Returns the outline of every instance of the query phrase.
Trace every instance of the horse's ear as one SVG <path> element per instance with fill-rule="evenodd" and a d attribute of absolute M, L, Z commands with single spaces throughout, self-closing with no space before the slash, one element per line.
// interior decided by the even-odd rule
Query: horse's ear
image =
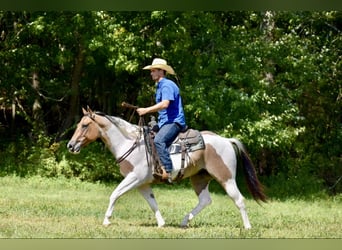
<path fill-rule="evenodd" d="M 93 112 L 87 104 L 87 109 L 88 113 L 93 113 Z"/>
<path fill-rule="evenodd" d="M 88 112 L 82 107 L 83 114 L 86 115 Z"/>

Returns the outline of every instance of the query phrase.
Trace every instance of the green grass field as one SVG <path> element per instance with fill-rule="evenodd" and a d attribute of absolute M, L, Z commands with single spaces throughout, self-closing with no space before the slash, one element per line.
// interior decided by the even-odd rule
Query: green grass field
<path fill-rule="evenodd" d="M 187 229 L 178 228 L 184 215 L 196 205 L 197 198 L 192 189 L 183 187 L 160 185 L 153 188 L 162 214 L 167 224 L 164 228 L 157 228 L 154 216 L 148 205 L 138 192 L 134 190 L 120 198 L 117 203 L 112 219 L 112 224 L 109 228 L 101 226 L 103 217 L 108 204 L 108 199 L 116 184 L 110 185 L 89 183 L 61 178 L 55 179 L 50 179 L 38 177 L 24 178 L 9 176 L 0 178 L 0 238 L 153 238 L 157 239 L 168 238 L 222 238 L 226 239 L 239 238 L 342 238 L 342 195 L 331 197 L 303 200 L 299 199 L 271 200 L 267 203 L 260 206 L 254 200 L 247 199 L 246 204 L 253 229 L 247 231 L 243 229 L 241 218 L 232 201 L 222 193 L 212 193 L 213 203 L 193 219 L 191 226 Z"/>

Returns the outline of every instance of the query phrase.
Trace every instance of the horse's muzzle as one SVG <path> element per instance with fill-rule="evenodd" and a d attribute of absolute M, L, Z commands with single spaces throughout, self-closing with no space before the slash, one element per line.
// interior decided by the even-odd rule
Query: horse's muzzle
<path fill-rule="evenodd" d="M 81 147 L 81 142 L 71 141 L 70 140 L 67 144 L 67 149 L 68 147 L 69 152 L 76 154 L 80 153 Z"/>

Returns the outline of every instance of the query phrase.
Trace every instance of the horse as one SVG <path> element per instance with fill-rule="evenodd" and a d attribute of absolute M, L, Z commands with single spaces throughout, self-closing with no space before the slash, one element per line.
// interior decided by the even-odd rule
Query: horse
<path fill-rule="evenodd" d="M 73 135 L 67 145 L 68 151 L 75 154 L 80 153 L 81 148 L 100 138 L 111 152 L 114 156 L 120 168 L 120 172 L 124 178 L 114 190 L 110 196 L 108 205 L 103 222 L 104 227 L 111 224 L 110 220 L 113 213 L 115 204 L 119 197 L 131 190 L 136 188 L 148 203 L 153 212 L 157 222 L 158 227 L 164 227 L 165 221 L 160 211 L 151 187 L 151 185 L 162 182 L 153 176 L 153 172 L 148 163 L 146 147 L 142 133 L 142 127 L 128 122 L 121 118 L 92 111 L 88 106 L 86 110 L 82 108 L 83 116 L 77 125 Z M 266 196 L 263 190 L 263 186 L 259 181 L 253 164 L 244 146 L 238 139 L 232 138 L 226 138 L 209 131 L 201 131 L 205 144 L 205 148 L 200 150 L 188 153 L 188 159 L 185 163 L 184 172 L 181 179 L 189 178 L 193 188 L 198 198 L 198 204 L 188 213 L 184 217 L 180 225 L 182 227 L 188 227 L 191 220 L 206 207 L 212 203 L 209 191 L 209 184 L 212 179 L 216 180 L 223 188 L 227 194 L 233 201 L 240 212 L 245 229 L 250 229 L 251 225 L 247 213 L 244 198 L 239 190 L 235 179 L 238 166 L 242 166 L 248 189 L 254 199 L 260 204 L 260 201 L 267 202 Z M 173 163 L 174 169 L 179 170 L 181 159 L 180 154 L 173 154 L 171 157 Z M 172 174 L 173 179 L 177 174 L 176 170 Z"/>

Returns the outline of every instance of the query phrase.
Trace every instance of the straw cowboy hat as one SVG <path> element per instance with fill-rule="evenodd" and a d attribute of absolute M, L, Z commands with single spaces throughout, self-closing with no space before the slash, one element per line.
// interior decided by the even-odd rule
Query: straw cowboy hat
<path fill-rule="evenodd" d="M 153 64 L 144 67 L 143 69 L 147 70 L 152 69 L 160 69 L 164 70 L 170 74 L 175 75 L 175 72 L 171 66 L 167 65 L 167 61 L 163 59 L 157 58 L 155 58 L 152 63 Z"/>

